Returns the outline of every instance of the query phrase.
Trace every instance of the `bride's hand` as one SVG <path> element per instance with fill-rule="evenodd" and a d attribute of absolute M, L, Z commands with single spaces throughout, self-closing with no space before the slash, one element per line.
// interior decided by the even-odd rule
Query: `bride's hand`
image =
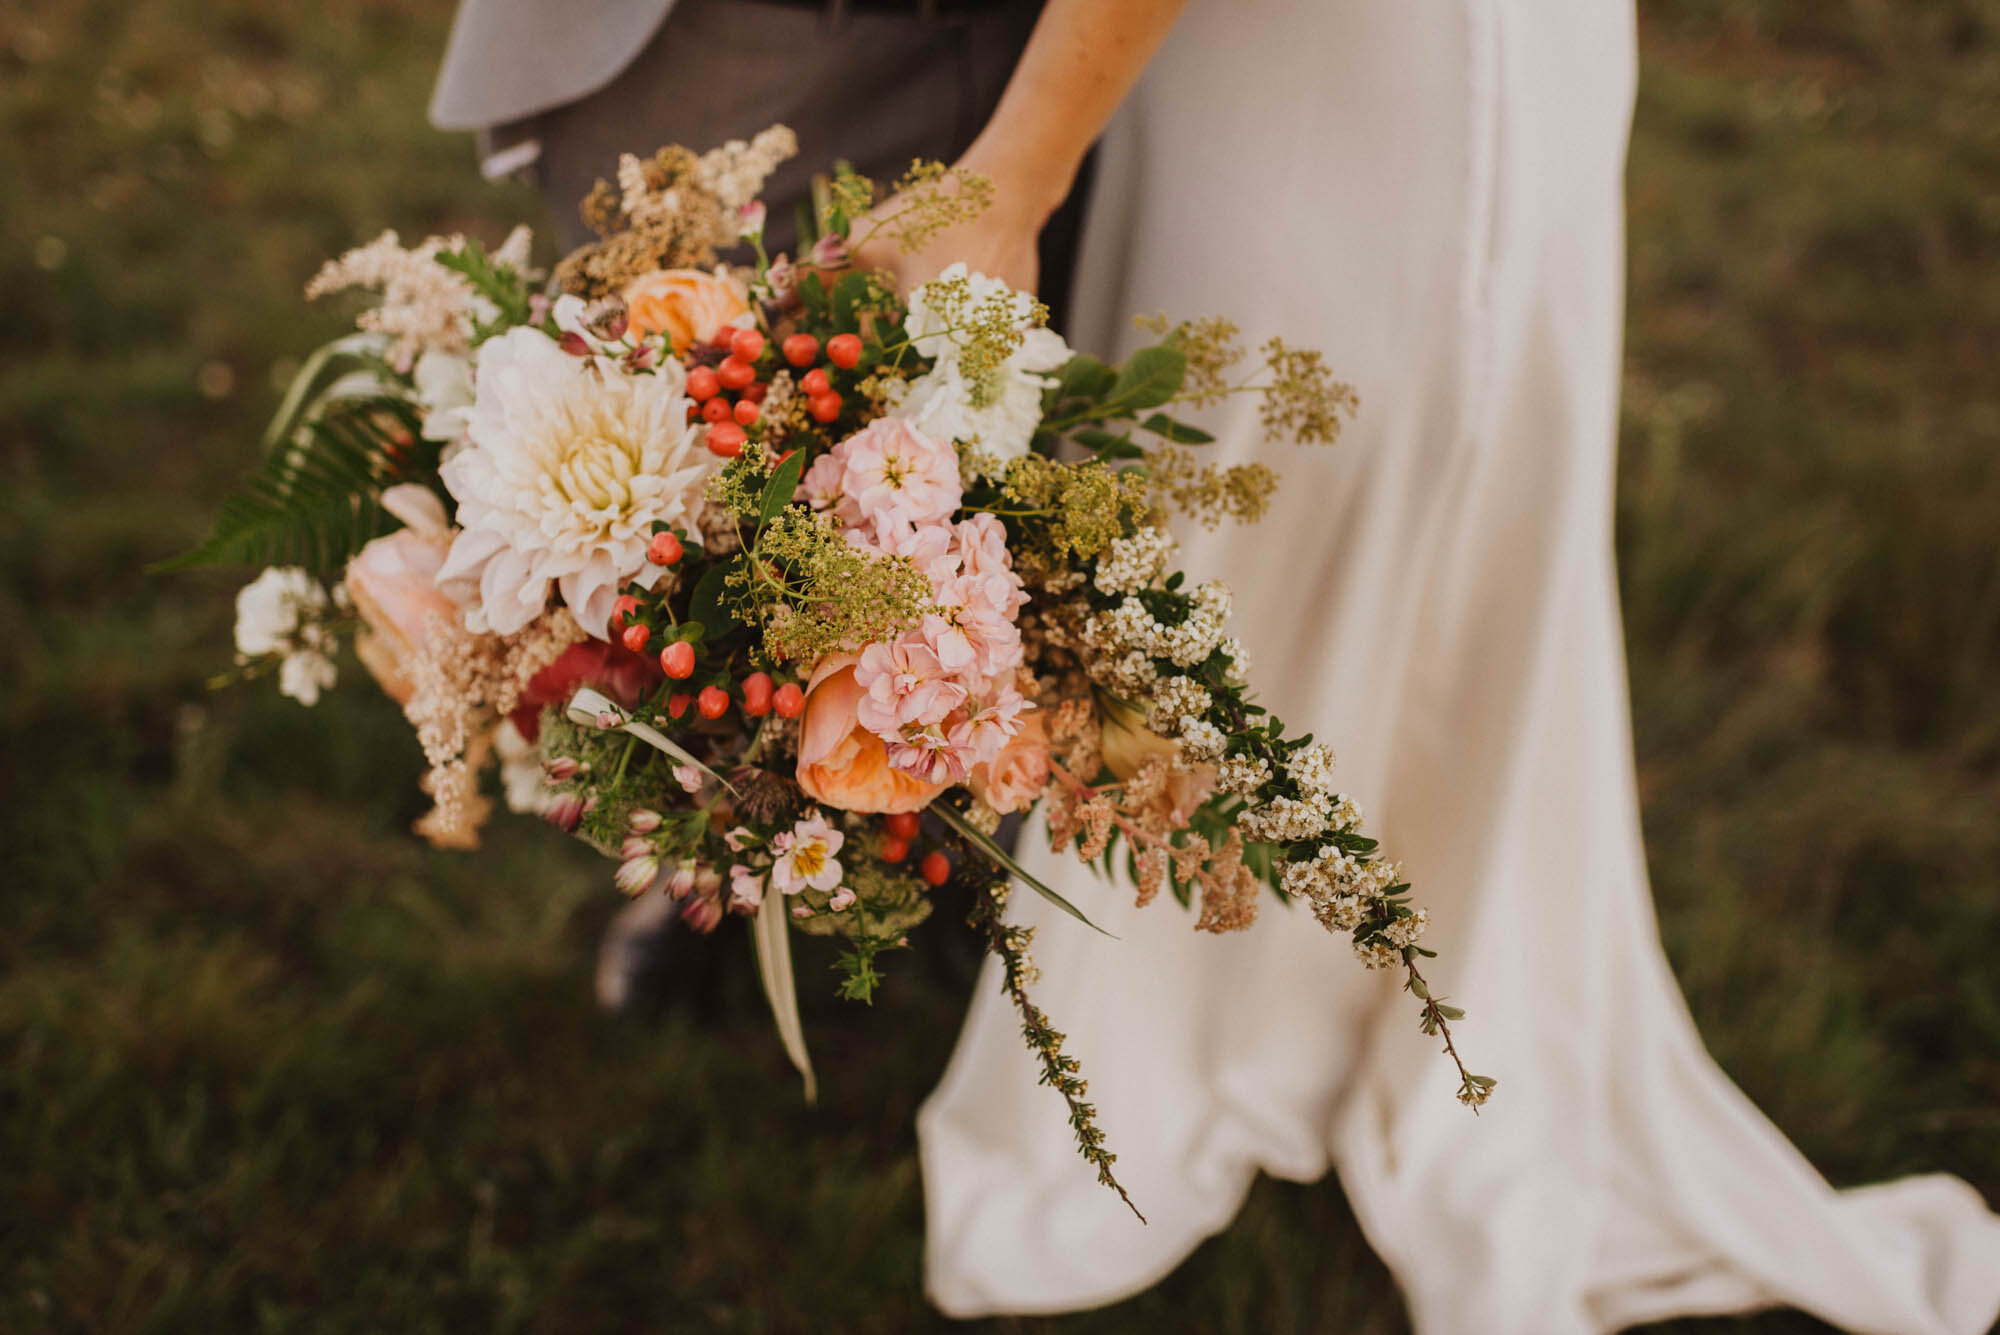
<path fill-rule="evenodd" d="M 1020 291 L 1034 293 L 1039 279 L 1037 241 L 1043 225 L 1067 192 L 1070 182 L 1069 172 L 1056 170 L 997 170 L 984 165 L 977 145 L 952 171 L 976 172 L 994 181 L 993 203 L 975 217 L 937 232 L 917 251 L 906 251 L 876 226 L 896 213 L 901 205 L 899 197 L 887 198 L 856 223 L 852 234 L 862 239 L 851 256 L 856 267 L 887 271 L 903 293 L 934 277 L 951 263 L 962 262 L 975 272 L 998 278 Z"/>

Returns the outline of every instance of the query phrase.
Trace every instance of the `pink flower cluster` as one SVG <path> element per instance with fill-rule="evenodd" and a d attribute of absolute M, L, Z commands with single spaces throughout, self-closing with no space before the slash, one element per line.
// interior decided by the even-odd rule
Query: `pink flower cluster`
<path fill-rule="evenodd" d="M 964 783 L 976 766 L 990 764 L 1020 729 L 1026 702 L 1012 683 L 1024 657 L 1016 618 L 1028 598 L 1011 562 L 1003 524 L 984 512 L 953 523 L 963 490 L 953 445 L 933 440 L 904 420 L 884 418 L 874 422 L 816 461 L 803 480 L 803 492 L 814 508 L 831 512 L 851 542 L 881 553 L 909 558 L 930 578 L 933 606 L 918 626 L 894 642 L 869 644 L 861 652 L 853 678 L 863 694 L 856 708 L 857 721 L 883 742 L 889 764 L 931 784 Z"/>

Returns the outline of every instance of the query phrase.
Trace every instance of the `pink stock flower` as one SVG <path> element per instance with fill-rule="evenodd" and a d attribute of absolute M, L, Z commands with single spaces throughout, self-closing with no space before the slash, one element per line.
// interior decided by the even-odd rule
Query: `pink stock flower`
<path fill-rule="evenodd" d="M 952 679 L 932 650 L 920 640 L 904 639 L 891 644 L 871 643 L 863 651 L 855 668 L 855 682 L 866 693 L 856 706 L 856 718 L 866 728 L 887 740 L 895 737 L 908 725 L 924 726 L 942 722 L 967 696 L 966 686 Z"/>
<path fill-rule="evenodd" d="M 932 440 L 901 419 L 881 417 L 837 447 L 835 453 L 845 457 L 842 490 L 858 509 L 860 521 L 872 528 L 876 542 L 884 546 L 900 537 L 903 530 L 945 520 L 957 509 L 963 494 L 956 453 L 950 443 Z"/>
<path fill-rule="evenodd" d="M 847 504 L 842 485 L 846 469 L 846 459 L 837 445 L 834 450 L 814 461 L 801 480 L 801 492 L 815 511 L 832 511 L 844 524 L 852 522 L 859 517 L 853 506 Z"/>
<path fill-rule="evenodd" d="M 965 752 L 952 744 L 940 728 L 933 727 L 906 734 L 903 739 L 886 744 L 886 753 L 890 767 L 928 784 L 946 786 L 963 782 L 969 777 L 970 769 Z"/>
<path fill-rule="evenodd" d="M 1000 685 L 983 700 L 973 700 L 962 718 L 954 723 L 949 733 L 953 746 L 967 756 L 969 765 L 990 764 L 1022 727 L 1020 717 L 1027 703 L 1011 685 Z"/>
<path fill-rule="evenodd" d="M 944 581 L 934 592 L 936 610 L 925 615 L 919 633 L 947 670 L 991 679 L 1014 669 L 1022 660 L 1021 638 L 1010 611 L 1010 588 L 996 577 L 977 578 L 961 577 Z"/>

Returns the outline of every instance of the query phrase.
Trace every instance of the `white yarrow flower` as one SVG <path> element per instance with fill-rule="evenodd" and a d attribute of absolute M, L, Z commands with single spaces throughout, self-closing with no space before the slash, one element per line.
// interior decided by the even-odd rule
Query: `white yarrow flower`
<path fill-rule="evenodd" d="M 668 362 L 658 373 L 629 375 L 601 362 L 572 357 L 535 329 L 520 328 L 492 340 L 480 349 L 476 397 L 467 421 L 468 442 L 440 471 L 458 506 L 460 532 L 439 575 L 440 584 L 461 578 L 477 582 L 479 599 L 466 618 L 469 628 L 509 635 L 543 613 L 553 588 L 587 633 L 603 639 L 616 597 L 628 582 L 650 587 L 666 570 L 645 557 L 655 522 L 690 526 L 715 463 L 690 425 L 679 364 Z"/>

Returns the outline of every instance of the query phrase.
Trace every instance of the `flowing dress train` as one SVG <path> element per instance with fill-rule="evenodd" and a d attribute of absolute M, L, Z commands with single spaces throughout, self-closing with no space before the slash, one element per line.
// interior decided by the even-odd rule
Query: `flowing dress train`
<path fill-rule="evenodd" d="M 1451 1067 L 1416 1030 L 1411 1002 L 1304 914 L 1268 901 L 1251 931 L 1211 938 L 1168 901 L 1135 912 L 1129 892 L 1042 850 L 1031 865 L 1121 939 L 1110 942 L 1017 893 L 1044 975 L 1036 994 L 1081 1061 L 1124 1182 L 1153 1222 L 1142 1228 L 1076 1156 L 1059 1098 L 1041 1086 L 992 974 L 982 981 L 950 1069 L 919 1117 L 928 1211 L 927 1287 L 951 1315 L 1070 1310 L 1147 1288 L 1233 1217 L 1258 1170 L 1303 1182 L 1336 1167 L 1364 1230 L 1402 1284 L 1419 1332 L 1563 1335 L 1682 1315 L 1791 1303 L 1858 1332 L 1978 1335 L 2000 1311 L 2000 1225 L 1968 1185 L 1939 1175 L 1836 1193 L 1716 1067 L 1703 1049 L 1659 944 L 1641 845 L 1611 538 L 1623 270 L 1622 177 L 1636 63 L 1630 6 L 1601 0 L 1355 0 L 1351 3 L 1195 0 L 1106 141 L 1079 282 L 1078 345 L 1107 354 L 1130 349 L 1130 313 L 1227 314 L 1248 332 L 1320 346 L 1362 395 L 1359 417 L 1334 449 L 1273 452 L 1255 444 L 1254 405 L 1218 412 L 1225 454 L 1271 461 L 1284 482 L 1260 527 L 1183 532 L 1183 563 L 1237 591 L 1235 622 L 1267 704 L 1336 747 L 1345 785 L 1433 910 L 1434 982 L 1472 1012 L 1463 1036 L 1502 1088 L 1482 1117 L 1456 1105 Z"/>

